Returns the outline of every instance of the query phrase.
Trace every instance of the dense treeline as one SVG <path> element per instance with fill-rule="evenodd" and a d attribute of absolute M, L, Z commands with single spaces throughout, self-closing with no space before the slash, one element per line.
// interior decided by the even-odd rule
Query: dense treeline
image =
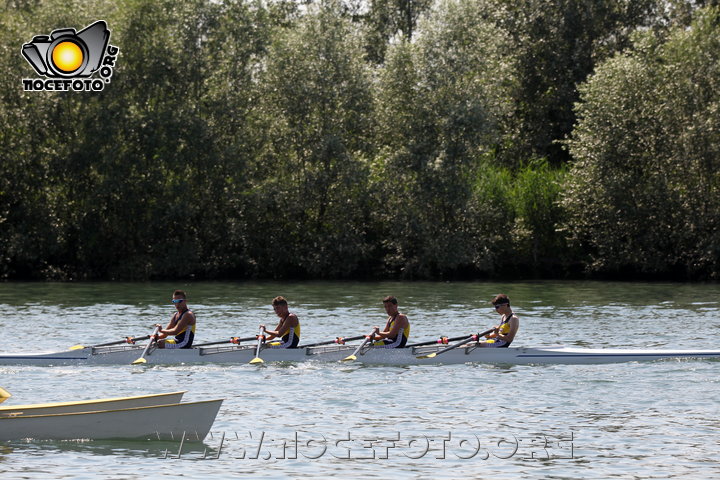
<path fill-rule="evenodd" d="M 238 0 L 6 1 L 0 23 L 0 278 L 103 279 L 296 277 L 309 278 L 422 278 L 589 275 L 715 279 L 720 277 L 720 15 L 717 1 L 665 0 L 360 0 L 270 1 Z M 121 52 L 111 83 L 101 93 L 23 92 L 21 79 L 35 76 L 19 49 L 34 37 L 62 27 L 82 28 L 98 19 L 105 19 Z"/>

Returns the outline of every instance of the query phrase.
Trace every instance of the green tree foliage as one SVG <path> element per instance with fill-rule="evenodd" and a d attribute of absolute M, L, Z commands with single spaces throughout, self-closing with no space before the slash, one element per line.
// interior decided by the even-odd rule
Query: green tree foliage
<path fill-rule="evenodd" d="M 530 162 L 517 171 L 510 192 L 510 197 L 515 215 L 515 223 L 512 231 L 515 256 L 513 263 L 520 266 L 529 266 L 538 274 L 556 273 L 555 271 L 564 268 L 572 261 L 563 233 L 557 230 L 563 221 L 564 212 L 559 203 L 563 186 L 567 180 L 567 172 L 565 168 L 556 169 L 549 166 L 547 161 L 543 159 Z"/>
<path fill-rule="evenodd" d="M 56 22 L 92 22 L 89 10 L 104 11 L 102 2 L 72 2 L 44 7 L 34 2 L 17 2 L 14 6 L 9 3 L 0 15 L 0 69 L 3 73 L 0 80 L 0 237 L 0 275 L 26 277 L 54 277 L 66 255 L 65 224 L 61 209 L 65 207 L 60 190 L 63 179 L 59 163 L 68 155 L 79 138 L 79 134 L 71 125 L 85 113 L 83 102 L 69 95 L 46 93 L 27 93 L 22 91 L 21 82 L 22 77 L 31 77 L 34 72 L 20 54 L 20 47 L 37 35 L 46 34 L 58 27 Z"/>
<path fill-rule="evenodd" d="M 361 38 L 348 21 L 339 14 L 336 2 L 328 1 L 316 6 L 292 28 L 277 32 L 258 77 L 257 104 L 252 116 L 260 138 L 259 150 L 251 171 L 251 188 L 248 199 L 251 205 L 252 231 L 248 232 L 248 252 L 258 265 L 258 274 L 284 276 L 291 272 L 298 275 L 327 276 L 344 276 L 357 270 L 365 259 L 367 247 L 364 225 L 367 214 L 367 160 L 370 151 L 371 111 L 372 106 L 369 73 L 363 60 Z"/>
<path fill-rule="evenodd" d="M 420 26 L 417 43 L 402 42 L 391 47 L 381 77 L 381 86 L 377 96 L 378 140 L 380 154 L 374 166 L 373 182 L 379 204 L 376 213 L 388 268 L 410 277 L 436 275 L 477 265 L 476 252 L 486 250 L 488 246 L 479 241 L 486 233 L 477 231 L 485 210 L 473 204 L 473 183 L 467 180 L 475 177 L 482 159 L 494 150 L 502 137 L 501 127 L 509 105 L 508 94 L 514 64 L 509 60 L 507 34 L 490 23 L 482 21 L 483 7 L 476 1 L 442 2 L 427 21 Z"/>
<path fill-rule="evenodd" d="M 263 0 L 86 0 L 10 0 L 0 7 L 0 248 L 0 278 L 105 279 L 292 277 L 339 278 L 354 276 L 420 278 L 490 275 L 557 275 L 587 259 L 592 273 L 676 273 L 698 279 L 719 276 L 718 203 L 717 9 L 717 0 L 586 0 L 551 2 L 547 0 Z M 101 18 L 109 22 L 112 44 L 121 48 L 111 83 L 101 92 L 23 92 L 22 78 L 36 75 L 20 54 L 22 44 L 60 27 L 82 28 Z M 573 140 L 560 144 L 577 122 Z"/>
<path fill-rule="evenodd" d="M 578 107 L 580 122 L 570 146 L 575 159 L 565 200 L 570 217 L 570 232 L 592 252 L 592 269 L 599 272 L 618 273 L 673 273 L 684 276 L 699 277 L 717 276 L 720 256 L 720 52 L 720 17 L 717 7 L 701 11 L 689 29 L 675 29 L 666 42 L 650 33 L 637 36 L 635 50 L 617 56 L 602 66 L 582 90 L 582 102 Z"/>
<path fill-rule="evenodd" d="M 267 12 L 258 13 L 239 2 L 211 3 L 200 1 L 126 2 L 118 9 L 113 2 L 58 4 L 50 2 L 27 11 L 17 10 L 5 14 L 21 21 L 23 34 L 6 43 L 19 45 L 36 35 L 65 25 L 81 28 L 102 16 L 112 27 L 111 43 L 122 46 L 112 83 L 102 94 L 23 93 L 27 104 L 8 97 L 4 105 L 17 105 L 3 121 L 15 125 L 15 136 L 4 140 L 26 143 L 26 149 L 12 148 L 3 172 L 7 179 L 6 222 L 6 274 L 57 277 L 99 277 L 146 278 L 154 276 L 213 275 L 243 266 L 241 248 L 226 234 L 242 228 L 232 197 L 226 194 L 239 188 L 235 181 L 244 161 L 235 142 L 227 140 L 241 131 L 240 121 L 249 102 L 246 85 L 251 67 L 249 59 L 263 50 Z M 16 52 L 3 58 L 17 67 L 6 92 L 18 92 L 20 73 L 30 68 Z M 233 49 L 232 66 L 218 61 L 227 47 Z M 217 74 L 224 71 L 231 80 L 219 85 Z M 231 133 L 226 130 L 228 122 L 235 127 Z"/>
<path fill-rule="evenodd" d="M 412 41 L 419 19 L 432 5 L 432 0 L 369 0 L 366 13 L 362 16 L 366 27 L 366 46 L 367 54 L 370 60 L 377 63 L 383 63 L 389 41 L 397 35 L 406 41 Z"/>
<path fill-rule="evenodd" d="M 568 157 L 559 144 L 571 131 L 575 122 L 573 106 L 578 99 L 577 86 L 587 78 L 598 61 L 626 47 L 628 36 L 636 27 L 652 24 L 658 0 L 494 0 L 493 16 L 513 36 L 514 50 L 518 63 L 517 88 L 513 95 L 515 111 L 512 125 L 507 129 L 508 141 L 502 158 L 509 166 L 517 166 L 526 159 L 536 157 L 548 157 L 556 165 L 566 161 Z"/>

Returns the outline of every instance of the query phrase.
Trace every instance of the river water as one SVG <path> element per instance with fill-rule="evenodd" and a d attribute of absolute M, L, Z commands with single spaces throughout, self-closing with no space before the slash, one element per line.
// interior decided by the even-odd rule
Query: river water
<path fill-rule="evenodd" d="M 472 364 L 393 367 L 318 363 L 249 365 L 44 367 L 0 366 L 0 385 L 14 394 L 4 405 L 73 400 L 186 390 L 185 401 L 225 398 L 211 435 L 202 443 L 128 441 L 0 442 L 0 478 L 140 478 L 151 477 L 222 478 L 237 476 L 272 478 L 401 478 L 424 479 L 485 478 L 502 479 L 715 478 L 720 470 L 719 361 L 682 361 L 601 365 L 497 366 Z M 288 283 L 264 282 L 230 283 L 0 283 L 1 352 L 60 351 L 76 344 L 96 344 L 150 333 L 152 323 L 166 323 L 175 308 L 168 302 L 174 288 L 184 288 L 199 320 L 196 343 L 255 334 L 260 323 L 276 324 L 270 301 L 277 295 L 285 295 L 301 320 L 304 343 L 360 334 L 385 321 L 381 298 L 395 294 L 412 324 L 411 341 L 473 333 L 494 326 L 499 318 L 487 302 L 500 291 L 509 295 L 522 324 L 513 346 L 564 345 L 606 347 L 717 349 L 720 324 L 720 286 L 712 284 L 565 282 L 498 283 L 318 282 Z"/>

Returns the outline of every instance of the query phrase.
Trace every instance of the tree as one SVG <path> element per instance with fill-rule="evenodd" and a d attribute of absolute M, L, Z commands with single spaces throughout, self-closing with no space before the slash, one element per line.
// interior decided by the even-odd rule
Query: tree
<path fill-rule="evenodd" d="M 502 137 L 502 127 L 509 104 L 508 97 L 514 64 L 508 50 L 507 33 L 483 19 L 484 5 L 474 1 L 444 1 L 421 25 L 415 43 L 403 42 L 391 47 L 381 75 L 377 102 L 378 120 L 377 144 L 381 150 L 374 163 L 372 185 L 377 201 L 376 225 L 382 239 L 386 266 L 390 271 L 408 277 L 428 277 L 472 268 L 482 262 L 477 260 L 477 252 L 485 252 L 489 246 L 476 241 L 488 237 L 477 232 L 484 210 L 473 203 L 474 180 L 484 159 L 492 155 Z"/>
<path fill-rule="evenodd" d="M 417 28 L 417 24 L 422 14 L 429 10 L 432 5 L 432 0 L 370 0 L 367 13 L 365 13 L 364 18 L 367 33 L 366 48 L 369 60 L 379 64 L 383 63 L 389 42 L 398 34 L 406 42 L 412 41 Z"/>
<path fill-rule="evenodd" d="M 345 276 L 357 270 L 364 260 L 367 248 L 364 225 L 367 209 L 365 205 L 366 165 L 369 149 L 371 99 L 369 75 L 362 58 L 361 38 L 348 20 L 339 14 L 337 2 L 329 1 L 311 7 L 306 15 L 293 28 L 277 30 L 262 71 L 258 76 L 257 105 L 253 113 L 253 120 L 262 138 L 251 176 L 252 185 L 247 197 L 253 207 L 250 213 L 253 227 L 248 245 L 248 252 L 266 274 L 280 275 Z"/>
<path fill-rule="evenodd" d="M 605 62 L 581 89 L 582 101 L 578 106 L 579 123 L 569 146 L 575 159 L 564 201 L 570 215 L 569 227 L 576 240 L 585 246 L 591 255 L 590 271 L 616 274 L 625 272 L 647 274 L 673 273 L 683 278 L 717 278 L 720 268 L 720 176 L 720 133 L 720 13 L 716 7 L 699 11 L 689 30 L 679 26 L 671 31 L 667 41 L 649 32 L 637 36 L 634 49 Z"/>
<path fill-rule="evenodd" d="M 583 82 L 593 70 L 597 62 L 626 47 L 629 36 L 637 27 L 651 24 L 655 17 L 657 0 L 523 0 L 517 1 L 495 0 L 492 17 L 513 37 L 513 51 L 517 58 L 517 87 L 513 95 L 514 111 L 512 124 L 508 129 L 507 143 L 500 155 L 506 165 L 516 167 L 533 158 L 548 158 L 554 166 L 566 162 L 569 158 L 560 143 L 571 131 L 575 122 L 573 106 L 578 99 L 577 85 Z"/>

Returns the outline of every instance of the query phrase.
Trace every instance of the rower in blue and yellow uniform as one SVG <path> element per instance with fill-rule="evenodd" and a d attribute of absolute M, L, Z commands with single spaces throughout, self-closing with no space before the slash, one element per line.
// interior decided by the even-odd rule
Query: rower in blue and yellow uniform
<path fill-rule="evenodd" d="M 173 294 L 172 302 L 177 310 L 167 325 L 163 328 L 158 323 L 157 327 L 160 327 L 159 333 L 156 337 L 159 348 L 176 349 L 186 349 L 191 348 L 194 338 L 196 326 L 196 319 L 195 314 L 191 311 L 187 305 L 185 292 L 182 290 L 176 290 Z M 166 338 L 171 335 L 175 337 L 171 339 Z"/>
<path fill-rule="evenodd" d="M 502 316 L 500 324 L 496 326 L 494 331 L 486 336 L 487 340 L 477 342 L 479 347 L 500 348 L 509 347 L 514 339 L 519 327 L 519 319 L 513 312 L 510 306 L 510 301 L 506 294 L 499 294 L 491 301 L 497 313 Z"/>
<path fill-rule="evenodd" d="M 271 348 L 297 348 L 299 344 L 301 330 L 298 317 L 293 313 L 289 312 L 288 303 L 284 297 L 278 296 L 271 301 L 276 315 L 281 318 L 275 330 L 264 330 L 267 335 L 266 342 L 275 338 L 280 338 L 281 341 L 271 342 L 267 345 Z"/>
<path fill-rule="evenodd" d="M 377 348 L 401 348 L 406 346 L 410 333 L 410 324 L 407 316 L 399 312 L 397 298 L 393 296 L 389 296 L 383 299 L 383 304 L 387 314 L 389 315 L 385 328 L 374 335 L 372 339 L 375 343 L 372 345 Z"/>

